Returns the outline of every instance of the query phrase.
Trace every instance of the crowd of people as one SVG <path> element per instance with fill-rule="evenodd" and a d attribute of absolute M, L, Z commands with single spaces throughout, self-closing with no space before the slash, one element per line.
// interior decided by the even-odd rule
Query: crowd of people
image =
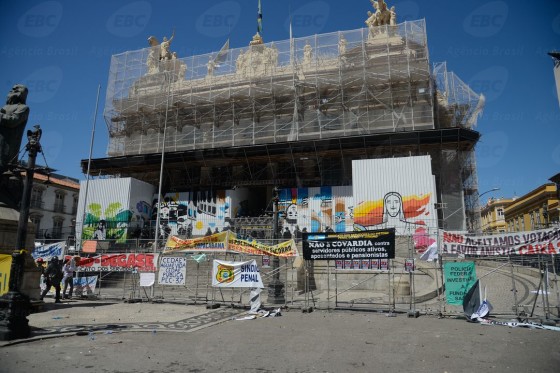
<path fill-rule="evenodd" d="M 75 257 L 65 259 L 62 262 L 56 255 L 49 260 L 47 265 L 42 258 L 38 258 L 36 262 L 41 272 L 41 291 L 40 300 L 42 301 L 53 286 L 55 290 L 55 303 L 61 303 L 61 296 L 64 299 L 68 299 L 72 298 L 74 287 L 73 278 L 78 265 L 78 259 Z M 62 294 L 61 293 L 61 288 L 63 285 Z"/>

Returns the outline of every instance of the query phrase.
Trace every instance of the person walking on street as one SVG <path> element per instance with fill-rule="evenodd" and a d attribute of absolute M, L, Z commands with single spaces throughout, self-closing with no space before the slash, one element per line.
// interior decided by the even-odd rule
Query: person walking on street
<path fill-rule="evenodd" d="M 73 284 L 73 277 L 76 270 L 75 258 L 65 259 L 62 270 L 63 272 L 63 281 L 64 287 L 62 293 L 63 299 L 68 299 L 72 297 L 74 285 Z M 68 295 L 66 293 L 68 286 L 70 287 Z"/>
<path fill-rule="evenodd" d="M 60 284 L 63 277 L 62 269 L 60 265 L 59 259 L 55 256 L 50 260 L 48 265 L 44 273 L 45 275 L 46 288 L 45 288 L 42 293 L 40 298 L 41 302 L 52 286 L 56 287 L 55 288 L 55 303 L 61 303 L 60 296 L 60 291 L 61 289 Z"/>
<path fill-rule="evenodd" d="M 41 293 L 44 291 L 46 284 L 45 285 L 46 280 L 45 271 L 44 260 L 40 257 L 36 260 L 36 264 L 38 268 L 39 268 L 41 273 L 40 280 L 40 289 Z"/>

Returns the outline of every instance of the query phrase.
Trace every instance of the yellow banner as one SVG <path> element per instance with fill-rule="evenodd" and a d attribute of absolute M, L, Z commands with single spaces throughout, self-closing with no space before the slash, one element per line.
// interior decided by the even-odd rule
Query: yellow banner
<path fill-rule="evenodd" d="M 254 255 L 266 255 L 284 257 L 293 257 L 298 255 L 297 247 L 293 239 L 272 246 L 263 244 L 257 241 L 250 241 L 237 238 L 236 234 L 228 231 L 218 233 L 208 236 L 184 240 L 174 236 L 170 236 L 165 246 L 164 254 L 176 252 L 223 252 L 230 251 Z"/>
<path fill-rule="evenodd" d="M 12 257 L 11 255 L 0 254 L 0 296 L 6 294 L 9 290 L 9 282 Z"/>
<path fill-rule="evenodd" d="M 175 236 L 170 236 L 166 244 L 166 246 L 163 252 L 164 254 L 172 252 L 181 251 L 213 252 L 224 252 L 228 249 L 226 247 L 228 231 L 226 231 L 207 236 L 185 240 Z"/>

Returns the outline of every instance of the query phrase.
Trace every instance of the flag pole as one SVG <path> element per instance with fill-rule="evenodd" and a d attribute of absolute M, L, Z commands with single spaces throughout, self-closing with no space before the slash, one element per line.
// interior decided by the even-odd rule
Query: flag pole
<path fill-rule="evenodd" d="M 79 256 L 82 249 L 82 240 L 85 223 L 86 211 L 88 195 L 89 183 L 91 166 L 92 154 L 94 142 L 95 133 L 96 125 L 96 120 L 98 112 L 98 107 L 100 91 L 100 85 L 98 85 L 96 102 L 95 107 L 92 127 L 92 131 L 90 143 L 90 147 L 88 160 L 88 164 L 86 174 L 86 183 L 85 187 L 83 209 L 80 236 L 79 240 L 75 241 L 79 243 L 78 254 Z"/>

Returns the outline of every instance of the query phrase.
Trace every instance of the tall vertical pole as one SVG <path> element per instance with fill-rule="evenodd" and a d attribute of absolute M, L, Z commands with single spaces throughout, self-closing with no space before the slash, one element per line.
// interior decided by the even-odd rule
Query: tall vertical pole
<path fill-rule="evenodd" d="M 167 83 L 167 92 L 164 125 L 164 129 L 163 133 L 160 169 L 159 181 L 158 188 L 157 211 L 156 220 L 155 235 L 154 239 L 153 252 L 155 253 L 159 252 L 159 243 L 161 207 L 161 200 L 163 179 L 164 163 L 165 156 L 166 136 L 167 123 L 168 119 L 169 103 L 171 87 L 171 78 L 169 72 L 165 72 L 165 79 Z M 153 299 L 155 290 L 155 285 L 152 285 L 151 290 L 151 296 Z"/>
<path fill-rule="evenodd" d="M 10 271 L 9 292 L 0 298 L 0 340 L 9 340 L 21 338 L 27 338 L 30 334 L 29 322 L 27 316 L 30 312 L 30 304 L 28 296 L 20 292 L 20 286 L 23 281 L 25 258 L 23 251 L 26 247 L 27 226 L 29 213 L 30 199 L 32 189 L 37 153 L 42 151 L 40 143 L 41 133 L 40 127 L 36 125 L 34 130 L 27 130 L 28 144 L 25 146 L 28 153 L 28 163 L 25 168 L 26 172 L 25 182 L 21 204 L 16 240 L 16 251 L 12 255 L 12 261 Z"/>
<path fill-rule="evenodd" d="M 82 217 L 80 236 L 76 241 L 79 243 L 78 250 L 78 255 L 82 249 L 82 242 L 83 232 L 85 224 L 86 213 L 88 194 L 90 174 L 92 154 L 93 150 L 94 139 L 96 126 L 96 120 L 98 111 L 98 107 L 100 90 L 101 85 L 98 85 L 96 102 L 94 114 L 92 127 L 92 131 L 90 143 L 90 147 L 86 177 L 86 183 L 84 195 L 84 199 Z"/>
<path fill-rule="evenodd" d="M 269 285 L 268 292 L 268 302 L 272 304 L 285 304 L 284 288 L 284 284 L 280 280 L 280 261 L 278 256 L 274 256 L 272 264 L 273 271 L 273 275 L 272 280 Z M 277 187 L 274 187 L 272 200 L 273 204 L 273 238 L 274 244 L 278 244 L 278 232 L 279 224 L 278 213 L 279 191 Z"/>
<path fill-rule="evenodd" d="M 32 188 L 37 153 L 42 150 L 38 139 L 36 141 L 30 140 L 26 147 L 28 152 L 28 164 L 26 168 L 26 174 L 23 194 L 21 204 L 17 233 L 16 244 L 16 250 L 20 251 L 25 249 L 25 245 L 27 232 L 27 228 L 29 215 L 30 199 Z"/>

